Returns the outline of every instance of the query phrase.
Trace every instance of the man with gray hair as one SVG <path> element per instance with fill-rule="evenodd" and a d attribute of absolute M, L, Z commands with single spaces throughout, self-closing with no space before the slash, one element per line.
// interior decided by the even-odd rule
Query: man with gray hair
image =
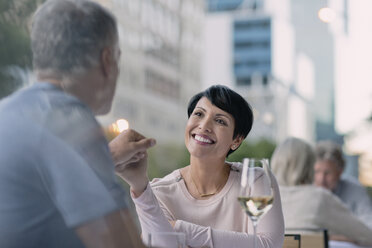
<path fill-rule="evenodd" d="M 316 162 L 314 166 L 314 185 L 320 186 L 329 190 L 339 197 L 342 202 L 362 221 L 372 229 L 372 202 L 366 190 L 358 181 L 348 177 L 341 177 L 345 166 L 345 163 L 341 147 L 337 144 L 331 141 L 321 141 L 316 146 Z"/>
<path fill-rule="evenodd" d="M 105 114 L 110 110 L 119 71 L 119 64 L 120 53 L 116 20 L 110 13 L 99 5 L 88 0 L 49 0 L 41 6 L 34 16 L 31 35 L 34 69 L 38 82 L 0 101 L 0 247 L 14 248 L 23 247 L 73 248 L 78 247 L 143 247 L 126 205 L 124 193 L 114 174 L 114 165 L 120 167 L 142 165 L 146 160 L 146 150 L 155 144 L 155 140 L 146 138 L 133 130 L 129 130 L 121 134 L 108 145 L 101 129 L 94 115 Z M 147 186 L 131 182 L 132 189 L 142 189 Z"/>

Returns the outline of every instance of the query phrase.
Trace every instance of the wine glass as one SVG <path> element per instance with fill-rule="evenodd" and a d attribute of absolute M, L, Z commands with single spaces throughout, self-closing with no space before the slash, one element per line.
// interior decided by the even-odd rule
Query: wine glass
<path fill-rule="evenodd" d="M 271 174 L 269 164 L 269 160 L 265 158 L 263 159 L 244 158 L 241 179 L 240 192 L 238 198 L 241 206 L 252 221 L 254 234 L 254 248 L 256 247 L 256 231 L 258 222 L 261 217 L 267 212 L 271 209 L 273 202 L 273 187 L 271 179 Z"/>

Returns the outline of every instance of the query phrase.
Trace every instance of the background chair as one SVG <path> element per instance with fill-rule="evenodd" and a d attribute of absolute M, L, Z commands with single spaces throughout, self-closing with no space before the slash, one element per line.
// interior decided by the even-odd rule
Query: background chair
<path fill-rule="evenodd" d="M 295 234 L 299 235 L 301 236 L 300 241 L 300 248 L 328 248 L 328 234 L 327 230 L 323 229 L 293 229 L 289 230 L 286 230 L 286 235 Z"/>
<path fill-rule="evenodd" d="M 283 248 L 301 248 L 301 235 L 299 234 L 285 234 L 284 242 L 283 244 Z"/>

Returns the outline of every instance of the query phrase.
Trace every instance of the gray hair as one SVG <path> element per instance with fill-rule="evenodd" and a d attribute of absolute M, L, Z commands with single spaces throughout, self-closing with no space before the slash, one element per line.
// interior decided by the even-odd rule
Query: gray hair
<path fill-rule="evenodd" d="M 315 154 L 313 149 L 310 144 L 300 139 L 290 137 L 292 138 L 288 138 L 276 148 L 273 154 L 271 164 L 273 173 L 274 173 L 278 181 L 279 185 L 288 186 L 292 186 L 304 184 L 311 184 L 313 180 L 314 172 Z"/>
<path fill-rule="evenodd" d="M 111 13 L 98 4 L 88 0 L 49 0 L 41 6 L 34 15 L 31 34 L 31 44 L 33 56 L 33 65 L 35 70 L 39 72 L 50 73 L 63 76 L 76 74 L 98 65 L 102 50 L 106 47 L 112 47 L 118 36 L 116 20 Z"/>
<path fill-rule="evenodd" d="M 320 141 L 316 146 L 315 153 L 316 151 L 316 159 L 321 161 L 322 160 L 326 160 L 331 161 L 336 163 L 339 168 L 343 169 L 345 165 L 345 161 L 344 160 L 342 151 L 341 146 L 336 143 L 329 140 L 325 140 L 327 141 Z"/>

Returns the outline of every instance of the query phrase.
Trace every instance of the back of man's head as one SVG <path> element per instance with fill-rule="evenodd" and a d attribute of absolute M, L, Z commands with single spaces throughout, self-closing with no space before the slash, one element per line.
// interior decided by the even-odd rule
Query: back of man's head
<path fill-rule="evenodd" d="M 37 73 L 50 76 L 59 77 L 69 76 L 82 73 L 98 64 L 102 50 L 106 47 L 112 46 L 117 39 L 117 26 L 115 18 L 107 11 L 98 4 L 87 0 L 49 0 L 36 11 L 33 21 L 31 35 L 31 42 L 33 57 L 33 63 L 34 69 Z"/>

